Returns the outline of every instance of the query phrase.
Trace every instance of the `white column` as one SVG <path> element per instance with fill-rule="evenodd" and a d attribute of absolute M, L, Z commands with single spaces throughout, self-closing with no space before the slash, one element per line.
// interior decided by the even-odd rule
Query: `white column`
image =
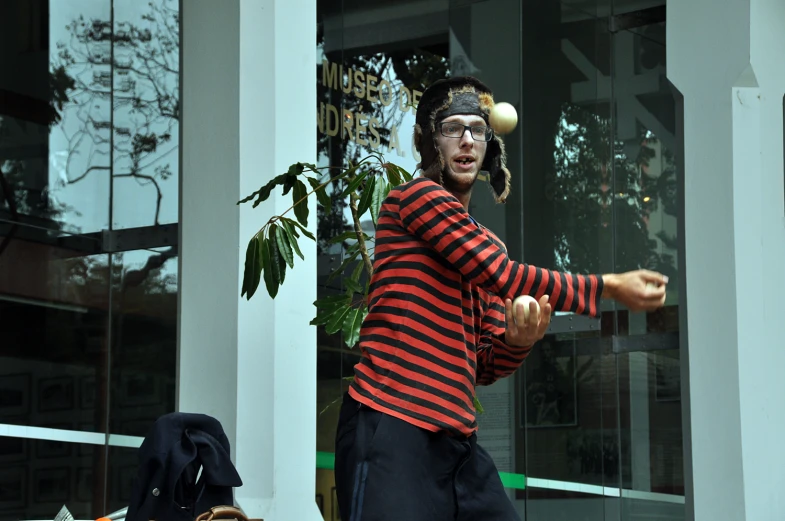
<path fill-rule="evenodd" d="M 234 204 L 297 161 L 316 163 L 316 85 L 312 80 L 316 58 L 316 0 L 189 0 L 182 2 L 183 76 L 181 235 L 180 249 L 181 281 L 179 388 L 178 410 L 208 413 L 220 419 L 232 442 L 233 458 L 245 484 L 235 491 L 236 502 L 251 516 L 269 521 L 322 519 L 315 503 L 316 333 L 309 323 L 316 294 L 316 248 L 310 241 L 301 244 L 306 261 L 298 259 L 275 300 L 269 298 L 263 283 L 251 302 L 240 298 L 246 243 L 270 216 L 283 212 L 291 205 L 291 196 L 275 195 L 256 209 Z M 316 233 L 316 211 L 312 207 L 309 228 Z"/>
<path fill-rule="evenodd" d="M 785 486 L 785 383 L 781 370 L 785 365 L 785 334 L 779 301 L 785 293 L 785 218 L 783 176 L 783 94 L 785 90 L 785 68 L 781 62 L 785 51 L 785 5 L 779 0 L 735 0 L 727 3 L 710 0 L 685 0 L 668 4 L 667 24 L 668 76 L 684 97 L 685 228 L 689 358 L 689 395 L 691 439 L 686 452 L 691 457 L 694 518 L 688 511 L 688 519 L 720 521 L 785 520 L 785 504 L 780 495 Z"/>
<path fill-rule="evenodd" d="M 239 5 L 237 1 L 224 2 L 220 9 L 211 0 L 183 1 L 181 13 L 181 106 L 181 165 L 179 264 L 178 392 L 178 411 L 199 412 L 216 417 L 224 427 L 234 452 L 236 445 L 238 305 L 237 282 L 241 276 L 238 260 L 240 253 L 240 224 L 239 211 L 235 204 L 240 194 L 239 116 Z"/>

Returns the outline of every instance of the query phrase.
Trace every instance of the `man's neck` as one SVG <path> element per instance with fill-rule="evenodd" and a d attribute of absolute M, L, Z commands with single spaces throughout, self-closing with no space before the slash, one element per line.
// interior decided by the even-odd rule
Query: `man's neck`
<path fill-rule="evenodd" d="M 471 190 L 467 193 L 456 193 L 448 189 L 449 192 L 456 197 L 463 206 L 466 212 L 468 213 L 470 199 L 471 197 Z"/>
<path fill-rule="evenodd" d="M 448 186 L 446 186 L 440 182 L 440 179 L 436 179 L 431 176 L 425 176 L 438 184 L 442 184 L 443 188 L 457 198 L 467 212 L 468 212 L 469 205 L 473 188 L 473 186 L 467 191 L 458 191 Z"/>
<path fill-rule="evenodd" d="M 447 191 L 457 198 L 467 212 L 468 212 L 469 205 L 474 185 L 473 185 L 467 189 L 456 189 L 456 187 L 450 186 L 450 182 L 446 182 L 442 185 Z"/>

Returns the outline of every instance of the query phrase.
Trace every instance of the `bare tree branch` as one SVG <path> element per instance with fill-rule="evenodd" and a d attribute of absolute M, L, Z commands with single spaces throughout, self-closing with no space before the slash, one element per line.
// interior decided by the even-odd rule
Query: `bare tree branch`
<path fill-rule="evenodd" d="M 154 225 L 159 225 L 160 207 L 161 206 L 162 194 L 160 187 L 157 181 L 154 177 L 147 175 L 136 173 L 130 173 L 126 174 L 116 174 L 112 177 L 119 178 L 128 178 L 143 179 L 148 181 L 153 184 L 157 192 L 156 207 Z"/>
<path fill-rule="evenodd" d="M 163 199 L 161 184 L 172 175 L 168 159 L 177 146 L 162 151 L 162 145 L 171 141 L 179 121 L 179 9 L 169 6 L 170 0 L 154 0 L 139 21 L 116 21 L 113 27 L 111 21 L 103 19 L 90 19 L 80 16 L 67 25 L 69 39 L 58 43 L 58 51 L 53 65 L 63 67 L 75 80 L 60 128 L 68 143 L 65 177 L 67 184 L 81 183 L 95 171 L 118 170 L 125 173 L 113 175 L 111 179 L 132 178 L 145 184 L 153 184 L 156 190 L 156 200 L 153 224 L 160 224 Z M 112 156 L 112 164 L 94 164 L 99 156 Z M 69 174 L 75 169 L 82 170 L 75 176 Z"/>

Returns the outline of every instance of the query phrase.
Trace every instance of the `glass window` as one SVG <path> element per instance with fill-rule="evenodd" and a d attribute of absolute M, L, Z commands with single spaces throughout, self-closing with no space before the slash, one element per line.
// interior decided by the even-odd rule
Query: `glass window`
<path fill-rule="evenodd" d="M 623 515 L 684 519 L 684 487 L 680 366 L 679 313 L 687 312 L 680 306 L 677 234 L 678 224 L 678 188 L 682 183 L 674 158 L 676 105 L 666 78 L 666 61 L 664 5 L 618 16 L 620 30 L 613 37 L 614 67 L 613 73 L 615 118 L 614 126 L 615 146 L 614 262 L 616 272 L 643 267 L 663 272 L 670 278 L 667 305 L 655 313 L 632 313 L 623 309 L 617 310 L 616 319 L 621 437 L 627 441 L 621 456 L 623 488 L 629 492 L 623 503 Z"/>
<path fill-rule="evenodd" d="M 0 479 L 0 519 L 52 519 L 65 503 L 76 518 L 98 518 L 130 495 L 129 480 L 111 478 L 118 471 L 106 448 L 120 444 L 129 455 L 157 417 L 174 410 L 178 274 L 177 265 L 179 82 L 179 3 L 175 0 L 80 0 L 69 2 L 42 0 L 8 0 L 0 5 L 0 224 L 0 346 L 0 461 L 9 463 Z M 16 464 L 25 471 L 21 484 L 17 484 Z"/>
<path fill-rule="evenodd" d="M 3 339 L 0 388 L 0 423 L 44 427 L 65 422 L 69 429 L 105 432 L 108 324 L 108 255 L 93 252 L 100 251 L 100 244 L 95 240 L 73 235 L 54 237 L 46 230 L 0 222 L 0 242 L 6 246 L 0 257 L 0 335 Z"/>
<path fill-rule="evenodd" d="M 111 390 L 109 404 L 110 433 L 144 437 L 157 418 L 175 410 L 175 388 L 177 341 L 177 258 L 176 247 L 122 252 L 113 256 L 115 275 L 112 288 L 113 313 L 112 317 Z"/>
<path fill-rule="evenodd" d="M 65 503 L 76 519 L 95 519 L 103 511 L 104 495 L 102 477 L 105 473 L 105 455 L 102 446 L 56 440 L 37 440 L 18 437 L 0 437 L 0 457 L 3 461 L 0 472 L 0 519 L 9 520 L 53 518 Z"/>
<path fill-rule="evenodd" d="M 505 206 L 493 205 L 489 192 L 475 189 L 469 212 L 504 239 L 512 256 L 534 265 L 576 273 L 607 273 L 648 267 L 670 276 L 668 305 L 657 313 L 633 314 L 605 300 L 601 320 L 585 320 L 569 315 L 555 316 L 551 333 L 537 345 L 516 375 L 477 392 L 489 411 L 479 417 L 479 440 L 492 454 L 505 479 L 526 475 L 526 487 L 511 487 L 510 493 L 524 520 L 621 519 L 661 516 L 684 518 L 684 502 L 678 332 L 679 304 L 676 230 L 679 175 L 673 160 L 675 108 L 665 77 L 664 1 L 630 3 L 608 0 L 430 2 L 416 14 L 407 3 L 364 4 L 361 10 L 354 1 L 319 1 L 318 58 L 320 164 L 338 166 L 371 150 L 377 142 L 357 143 L 357 121 L 394 121 L 401 143 L 411 127 L 411 113 L 390 112 L 352 91 L 348 70 L 387 78 L 395 90 L 396 78 L 409 90 L 423 90 L 433 79 L 460 74 L 475 75 L 493 87 L 496 100 L 511 102 L 519 111 L 519 128 L 504 138 L 513 189 Z M 325 408 L 340 398 L 358 355 L 321 329 L 319 337 L 319 404 Z M 343 290 L 341 278 L 325 283 L 327 274 L 341 263 L 346 248 L 325 242 L 348 228 L 346 206 L 335 205 L 332 216 L 320 215 L 320 297 Z M 338 407 L 319 416 L 319 451 L 331 450 Z M 402 166 L 417 164 L 402 148 L 385 148 L 383 134 L 377 146 Z M 394 76 L 382 72 L 392 62 Z"/>

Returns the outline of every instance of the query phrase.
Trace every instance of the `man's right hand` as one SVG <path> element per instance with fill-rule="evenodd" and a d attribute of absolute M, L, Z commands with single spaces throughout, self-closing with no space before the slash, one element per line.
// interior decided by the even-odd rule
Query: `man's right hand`
<path fill-rule="evenodd" d="M 667 277 L 659 273 L 647 270 L 637 270 L 619 274 L 611 274 L 603 275 L 603 292 L 602 297 L 615 300 L 634 312 L 643 311 L 653 311 L 663 306 L 666 298 L 666 286 L 668 281 Z"/>

